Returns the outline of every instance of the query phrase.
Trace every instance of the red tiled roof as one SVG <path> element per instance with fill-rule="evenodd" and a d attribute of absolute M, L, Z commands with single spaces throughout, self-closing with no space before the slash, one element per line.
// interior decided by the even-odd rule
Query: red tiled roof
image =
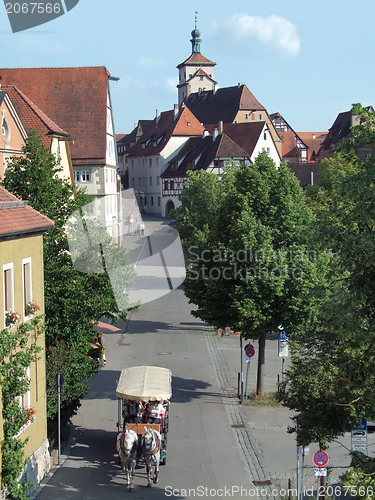
<path fill-rule="evenodd" d="M 154 118 L 152 126 L 149 127 L 139 140 L 129 152 L 129 157 L 136 156 L 153 155 L 158 154 L 162 151 L 172 136 L 193 136 L 202 135 L 204 130 L 203 126 L 191 112 L 187 107 L 181 107 L 177 118 L 175 120 L 174 110 L 162 112 L 158 121 Z"/>
<path fill-rule="evenodd" d="M 176 67 L 179 68 L 186 65 L 193 65 L 191 66 L 199 65 L 197 66 L 203 65 L 203 66 L 207 65 L 211 66 L 216 64 L 215 62 L 211 61 L 205 57 L 200 53 L 194 52 L 183 62 Z"/>
<path fill-rule="evenodd" d="M 23 201 L 19 199 L 4 188 L 5 187 L 0 186 L 0 239 L 3 237 L 15 236 L 24 233 L 29 233 L 44 232 L 50 229 L 54 226 L 54 222 L 29 206 Z"/>
<path fill-rule="evenodd" d="M 110 75 L 106 67 L 76 67 L 74 68 L 6 68 L 0 69 L 0 84 L 5 85 L 13 85 L 20 89 L 29 99 L 64 130 L 68 132 L 74 139 L 70 146 L 72 160 L 74 164 L 104 164 L 106 157 L 106 128 L 107 106 L 107 82 Z"/>
<path fill-rule="evenodd" d="M 56 135 L 67 138 L 69 134 L 63 130 L 57 125 L 42 111 L 21 92 L 20 90 L 13 86 L 2 86 L 1 89 L 7 93 L 27 133 L 28 133 L 30 128 L 36 129 L 41 137 L 44 146 L 49 149 L 51 146 L 52 135 Z"/>
<path fill-rule="evenodd" d="M 216 124 L 220 121 L 227 123 L 233 123 L 239 110 L 250 111 L 267 111 L 259 102 L 244 84 L 239 86 L 217 89 L 215 94 L 213 90 L 190 94 L 185 102 L 187 107 L 192 111 L 199 121 L 205 124 Z"/>
<path fill-rule="evenodd" d="M 282 140 L 282 154 L 283 158 L 286 157 L 299 157 L 299 151 L 298 153 L 297 143 L 295 135 L 296 134 L 292 131 L 280 131 L 279 134 Z"/>
<path fill-rule="evenodd" d="M 316 158 L 319 151 L 321 145 L 328 133 L 329 132 L 298 132 L 297 134 L 301 139 L 308 147 L 308 154 L 307 161 L 314 161 Z"/>

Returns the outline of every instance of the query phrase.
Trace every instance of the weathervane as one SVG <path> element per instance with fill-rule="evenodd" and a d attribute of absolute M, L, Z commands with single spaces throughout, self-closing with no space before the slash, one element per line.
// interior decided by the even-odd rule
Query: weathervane
<path fill-rule="evenodd" d="M 195 11 L 195 29 L 197 29 L 197 15 L 198 13 L 199 12 Z"/>

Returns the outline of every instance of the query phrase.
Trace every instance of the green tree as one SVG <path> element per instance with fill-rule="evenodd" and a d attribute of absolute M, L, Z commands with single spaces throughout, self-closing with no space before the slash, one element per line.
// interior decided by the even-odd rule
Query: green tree
<path fill-rule="evenodd" d="M 87 354 L 94 336 L 93 325 L 104 315 L 116 322 L 116 315 L 125 318 L 127 313 L 119 310 L 104 261 L 104 254 L 111 257 L 111 267 L 128 267 L 124 262 L 125 250 L 114 245 L 108 233 L 97 222 L 92 222 L 100 236 L 97 242 L 93 241 L 92 259 L 98 254 L 103 268 L 96 275 L 90 268 L 88 273 L 80 272 L 73 264 L 66 231 L 67 223 L 70 218 L 77 219 L 83 207 L 92 200 L 83 191 L 73 186 L 69 180 L 58 177 L 61 168 L 52 153 L 43 147 L 36 131 L 31 129 L 24 148 L 25 157 L 13 158 L 11 164 L 6 171 L 1 184 L 12 193 L 29 202 L 31 206 L 54 221 L 56 226 L 44 236 L 45 315 L 46 326 L 47 392 L 50 396 L 47 401 L 50 424 L 56 422 L 56 406 L 52 395 L 55 390 L 55 374 L 60 370 L 65 376 L 65 396 L 63 401 L 62 414 L 66 421 L 74 414 L 79 405 L 79 401 L 88 389 L 84 383 L 98 366 Z M 60 352 L 65 348 L 72 356 L 62 356 L 63 364 L 56 365 L 56 352 Z"/>
<path fill-rule="evenodd" d="M 282 325 L 291 335 L 318 306 L 318 302 L 311 300 L 311 289 L 320 284 L 324 277 L 323 271 L 327 254 L 318 254 L 310 248 L 303 232 L 313 217 L 304 200 L 304 194 L 290 170 L 283 164 L 278 168 L 266 153 L 259 155 L 254 165 L 230 168 L 221 178 L 206 172 L 195 172 L 190 175 L 189 186 L 180 196 L 182 204 L 175 212 L 176 224 L 190 265 L 184 285 L 185 294 L 198 308 L 192 313 L 214 327 L 229 326 L 237 331 L 241 331 L 244 338 L 258 340 L 259 344 L 257 394 L 262 395 L 266 336 Z"/>
<path fill-rule="evenodd" d="M 313 195 L 318 218 L 313 231 L 321 245 L 332 253 L 331 266 L 331 277 L 319 312 L 312 321 L 308 321 L 293 345 L 293 365 L 288 373 L 283 388 L 285 405 L 298 412 L 298 438 L 301 445 L 316 441 L 327 443 L 364 418 L 375 418 L 375 356 L 373 348 L 375 340 L 375 272 L 373 259 L 375 248 L 375 196 L 373 188 L 375 184 L 375 115 L 356 104 L 351 112 L 357 117 L 357 124 L 352 129 L 349 139 L 341 144 L 334 158 L 325 161 L 325 181 Z"/>

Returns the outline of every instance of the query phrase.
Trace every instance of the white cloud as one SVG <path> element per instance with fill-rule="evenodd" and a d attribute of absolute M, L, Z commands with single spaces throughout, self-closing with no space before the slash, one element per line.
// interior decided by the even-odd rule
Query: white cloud
<path fill-rule="evenodd" d="M 224 22 L 224 27 L 233 35 L 240 40 L 252 37 L 256 38 L 263 42 L 275 45 L 281 49 L 289 55 L 294 56 L 299 54 L 300 50 L 300 39 L 297 32 L 297 27 L 290 20 L 274 15 L 266 17 L 252 16 L 244 14 L 235 14 Z"/>
<path fill-rule="evenodd" d="M 168 91 L 170 93 L 176 94 L 177 92 L 178 77 L 170 77 L 165 80 L 165 84 Z"/>
<path fill-rule="evenodd" d="M 140 80 L 130 76 L 120 77 L 120 87 L 125 90 L 129 87 L 144 88 L 145 84 Z"/>

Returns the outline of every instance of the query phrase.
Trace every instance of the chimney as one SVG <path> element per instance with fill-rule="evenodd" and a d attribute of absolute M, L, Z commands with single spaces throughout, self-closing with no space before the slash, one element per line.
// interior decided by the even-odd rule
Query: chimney
<path fill-rule="evenodd" d="M 213 95 L 215 95 L 217 90 L 217 86 L 216 83 L 213 87 Z"/>
<path fill-rule="evenodd" d="M 312 138 L 315 139 L 316 138 L 315 134 L 312 134 Z"/>
<path fill-rule="evenodd" d="M 214 142 L 218 136 L 218 130 L 219 129 L 215 128 L 212 135 L 213 139 Z"/>
<path fill-rule="evenodd" d="M 238 88 L 239 88 L 245 84 L 241 82 L 238 83 Z"/>
<path fill-rule="evenodd" d="M 158 123 L 160 119 L 161 115 L 160 109 L 156 109 L 156 123 Z"/>
<path fill-rule="evenodd" d="M 174 120 L 176 120 L 178 116 L 179 112 L 179 106 L 178 104 L 174 104 Z"/>
<path fill-rule="evenodd" d="M 199 88 L 198 91 L 198 95 L 200 96 L 202 92 L 202 88 Z"/>
<path fill-rule="evenodd" d="M 221 135 L 223 132 L 223 121 L 219 121 L 218 124 L 218 133 Z"/>
<path fill-rule="evenodd" d="M 208 137 L 209 136 L 209 132 L 206 130 L 204 130 L 202 136 L 202 138 Z"/>

